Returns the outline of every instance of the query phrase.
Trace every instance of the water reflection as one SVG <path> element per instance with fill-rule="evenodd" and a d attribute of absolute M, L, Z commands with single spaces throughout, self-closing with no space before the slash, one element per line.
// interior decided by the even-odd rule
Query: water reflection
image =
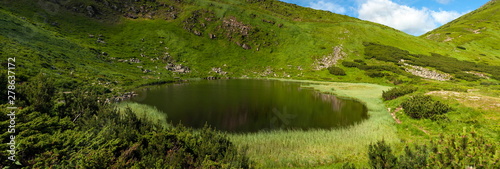
<path fill-rule="evenodd" d="M 291 129 L 332 128 L 351 125 L 367 118 L 367 111 L 364 105 L 356 101 L 343 99 L 329 94 L 320 93 L 311 89 L 301 88 L 299 83 L 265 80 L 257 80 L 240 79 L 236 80 L 213 80 L 193 81 L 188 83 L 167 85 L 143 92 L 142 99 L 137 102 L 154 106 L 168 114 L 169 121 L 173 123 L 181 122 L 185 125 L 197 128 L 201 127 L 206 123 L 221 130 L 233 132 L 253 132 L 262 130 Z"/>

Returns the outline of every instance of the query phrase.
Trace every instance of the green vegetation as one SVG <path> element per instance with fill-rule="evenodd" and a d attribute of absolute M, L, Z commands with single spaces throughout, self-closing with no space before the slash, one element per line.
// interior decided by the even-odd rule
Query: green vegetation
<path fill-rule="evenodd" d="M 383 91 L 382 95 L 383 99 L 387 101 L 388 100 L 392 100 L 405 95 L 408 94 L 415 92 L 417 89 L 416 87 L 408 86 L 401 86 L 403 87 L 399 87 L 393 88 L 387 91 Z"/>
<path fill-rule="evenodd" d="M 172 127 L 170 123 L 168 121 L 168 115 L 154 107 L 132 102 L 122 102 L 115 104 L 115 105 L 117 109 L 118 113 L 123 114 L 127 111 L 131 110 L 131 111 L 135 113 L 138 118 L 144 121 L 145 121 L 161 125 L 165 128 L 167 128 Z"/>
<path fill-rule="evenodd" d="M 389 145 L 388 146 L 384 140 L 380 141 L 379 141 L 375 144 L 370 144 L 369 146 L 369 150 L 368 154 L 370 161 L 370 165 L 374 168 L 396 168 L 397 163 L 397 159 L 395 155 L 393 154 L 392 150 Z"/>
<path fill-rule="evenodd" d="M 344 129 L 334 129 L 330 130 L 324 129 L 302 131 L 304 130 L 285 131 L 279 130 L 274 131 L 242 134 L 233 134 L 228 137 L 237 145 L 244 146 L 248 146 L 248 156 L 256 162 L 258 168 L 300 167 L 307 168 L 313 167 L 328 166 L 350 162 L 357 166 L 368 167 L 367 148 L 369 144 L 378 140 L 384 139 L 389 143 L 397 143 L 398 141 L 396 130 L 390 115 L 383 105 L 381 98 L 381 92 L 390 88 L 384 86 L 372 84 L 356 83 L 324 82 L 301 80 L 292 80 L 280 79 L 286 81 L 311 83 L 303 87 L 310 87 L 316 90 L 327 93 L 333 93 L 338 96 L 355 99 L 364 103 L 367 107 L 370 118 L 360 123 Z"/>
<path fill-rule="evenodd" d="M 17 155 L 18 162 L 14 163 L 7 158 L 6 150 L 0 153 L 1 161 L 0 167 L 38 167 L 43 168 L 56 166 L 73 168 L 80 167 L 105 167 L 128 168 L 132 167 L 145 168 L 155 168 L 169 166 L 176 168 L 219 168 L 223 167 L 234 168 L 248 168 L 252 165 L 245 153 L 245 149 L 238 149 L 224 134 L 207 127 L 196 131 L 182 126 L 164 127 L 148 118 L 139 118 L 140 113 L 135 112 L 129 108 L 118 111 L 113 105 L 97 103 L 99 92 L 92 89 L 80 89 L 71 93 L 71 95 L 57 96 L 49 95 L 54 87 L 50 82 L 51 78 L 40 74 L 26 84 L 19 85 L 21 100 L 29 100 L 30 102 L 18 104 L 24 108 L 16 112 L 16 130 L 20 132 L 16 135 Z M 0 123 L 1 128 L 7 128 L 10 122 L 9 116 L 1 116 Z M 1 135 L 1 142 L 10 142 L 9 132 L 5 131 Z M 47 102 L 46 104 L 31 103 L 32 99 L 37 97 Z M 51 101 L 62 99 L 65 101 L 55 104 Z M 0 148 L 7 150 L 8 144 L 2 144 Z M 2 110 L 6 111 L 6 106 L 2 106 Z"/>
<path fill-rule="evenodd" d="M 7 144 L 0 144 L 0 166 L 39 168 L 61 167 L 158 168 L 169 166 L 176 168 L 262 168 L 311 167 L 340 168 L 367 168 L 371 166 L 462 168 L 473 166 L 477 168 L 498 168 L 500 133 L 500 85 L 499 16 L 500 4 L 495 0 L 472 12 L 420 37 L 415 37 L 382 25 L 324 11 L 320 11 L 274 0 L 141 0 L 131 1 L 41 0 L 34 3 L 30 0 L 0 1 L 0 58 L 5 66 L 8 58 L 16 57 L 16 107 L 20 108 L 16 116 L 16 139 L 18 143 L 17 164 L 6 160 Z M 104 106 L 105 98 L 112 98 L 145 86 L 203 77 L 289 78 L 314 83 L 308 86 L 324 92 L 359 100 L 366 104 L 369 110 L 370 119 L 345 129 L 304 131 L 275 131 L 250 134 L 224 134 L 209 128 L 196 130 L 165 123 L 168 117 L 154 108 L 128 103 Z M 451 81 L 439 81 L 424 79 L 407 72 L 411 65 L 450 74 Z M 481 137 L 477 137 L 475 133 L 456 135 L 472 125 Z M 0 128 L 7 128 L 9 124 L 8 116 L 0 116 Z M 4 130 L 0 135 L 0 142 L 7 143 L 10 135 Z M 7 93 L 5 80 L 0 80 L 0 92 Z M 7 79 L 5 72 L 0 74 L 1 79 Z M 5 113 L 9 105 L 0 106 Z M 371 158 L 388 160 L 371 162 Z M 405 86 L 419 86 L 413 90 Z M 403 86 L 388 90 L 395 85 Z"/>
<path fill-rule="evenodd" d="M 332 67 L 334 66 L 330 67 L 329 66 L 328 70 L 330 74 L 335 75 L 345 76 L 346 75 L 345 71 L 341 68 L 337 67 Z"/>
<path fill-rule="evenodd" d="M 500 161 L 498 157 L 500 152 L 496 147 L 474 131 L 466 133 L 464 128 L 464 133 L 460 134 L 454 134 L 450 136 L 442 136 L 438 139 L 433 139 L 430 143 L 421 145 L 417 144 L 413 144 L 413 149 L 411 144 L 406 144 L 404 153 L 397 158 L 389 145 L 382 140 L 374 144 L 370 144 L 369 149 L 370 163 L 373 168 L 456 168 L 468 167 L 481 168 L 495 168 L 500 167 Z"/>
<path fill-rule="evenodd" d="M 472 62 L 466 61 L 461 61 L 455 58 L 449 57 L 434 53 L 431 53 L 431 55 L 420 55 L 411 54 L 407 51 L 395 47 L 371 43 L 365 43 L 365 54 L 367 58 L 374 58 L 381 61 L 390 62 L 397 64 L 401 64 L 402 59 L 406 63 L 413 65 L 425 67 L 432 67 L 449 74 L 454 74 L 456 78 L 458 78 L 469 81 L 475 81 L 479 80 L 479 77 L 469 74 L 464 73 L 468 71 L 473 71 L 486 73 L 491 74 L 491 78 L 495 79 L 500 80 L 500 66 L 492 66 L 485 64 L 480 64 Z"/>
<path fill-rule="evenodd" d="M 419 119 L 422 118 L 435 118 L 441 115 L 450 111 L 451 109 L 449 106 L 438 101 L 433 100 L 430 96 L 418 95 L 416 95 L 405 101 L 401 104 L 402 108 L 404 109 L 406 114 L 413 118 Z"/>
<path fill-rule="evenodd" d="M 461 53 L 465 51 L 474 51 L 468 56 L 464 56 L 464 58 L 468 58 L 472 61 L 477 61 L 486 64 L 495 65 L 499 65 L 498 60 L 500 57 L 500 51 L 497 46 L 500 29 L 497 25 L 500 19 L 500 16 L 495 14 L 500 9 L 499 0 L 491 0 L 480 8 L 462 16 L 440 27 L 421 36 L 423 38 L 432 40 L 453 46 L 455 46 L 454 52 Z"/>

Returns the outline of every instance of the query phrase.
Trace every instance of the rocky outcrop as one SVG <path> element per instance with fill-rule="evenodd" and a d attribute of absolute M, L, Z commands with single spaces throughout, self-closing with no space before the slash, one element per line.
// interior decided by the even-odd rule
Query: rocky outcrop
<path fill-rule="evenodd" d="M 142 62 L 138 59 L 136 58 L 132 58 L 130 59 L 119 59 L 118 62 L 122 62 L 127 63 L 125 62 L 134 63 L 140 63 Z"/>
<path fill-rule="evenodd" d="M 267 67 L 265 71 L 261 74 L 261 76 L 265 76 L 274 75 L 272 74 L 276 75 L 271 67 Z"/>
<path fill-rule="evenodd" d="M 418 66 L 411 65 L 403 62 L 405 61 L 403 60 L 399 62 L 404 64 L 403 65 L 404 69 L 405 67 L 405 71 L 417 76 L 425 78 L 430 79 L 441 81 L 447 81 L 451 79 L 451 75 L 447 74 L 448 73 L 439 72 L 435 70 L 432 70 Z"/>
<path fill-rule="evenodd" d="M 197 11 L 193 11 L 189 17 L 183 21 L 183 28 L 188 31 L 198 36 L 202 36 L 209 25 L 210 25 L 214 24 L 216 20 L 217 20 L 214 12 L 209 10 L 195 10 Z"/>
<path fill-rule="evenodd" d="M 483 73 L 471 71 L 467 71 L 464 73 L 472 74 L 477 76 L 481 78 L 488 79 L 490 79 L 490 77 Z"/>
<path fill-rule="evenodd" d="M 186 66 L 184 66 L 181 64 L 176 65 L 175 63 L 168 63 L 166 67 L 164 68 L 166 69 L 173 72 L 182 73 L 188 73 L 190 72 L 190 68 Z"/>
<path fill-rule="evenodd" d="M 138 94 L 137 94 L 133 91 L 131 92 L 124 92 L 126 93 L 116 95 L 110 98 L 106 98 L 105 102 L 103 103 L 116 103 L 131 99 L 133 97 L 138 96 Z"/>
<path fill-rule="evenodd" d="M 347 56 L 345 52 L 343 52 L 343 46 L 341 45 L 337 46 L 336 45 L 333 49 L 333 52 L 329 54 L 318 59 L 313 65 L 313 66 L 315 70 L 319 70 L 330 67 L 337 64 L 339 60 L 340 60 Z"/>
<path fill-rule="evenodd" d="M 225 75 L 229 73 L 227 72 L 222 70 L 222 68 L 218 67 L 219 68 L 214 67 L 211 69 L 212 71 L 213 72 L 220 75 Z"/>

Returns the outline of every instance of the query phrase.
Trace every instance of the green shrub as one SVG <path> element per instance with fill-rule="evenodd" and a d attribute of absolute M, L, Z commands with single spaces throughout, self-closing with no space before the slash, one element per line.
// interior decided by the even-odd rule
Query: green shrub
<path fill-rule="evenodd" d="M 499 143 L 486 139 L 474 131 L 468 132 L 465 131 L 461 134 L 457 134 L 443 135 L 439 138 L 432 139 L 430 143 L 424 144 L 406 143 L 404 152 L 396 158 L 390 146 L 383 141 L 380 141 L 375 144 L 370 144 L 368 153 L 371 166 L 374 168 L 476 168 L 480 169 L 487 168 L 500 168 L 500 149 L 498 149 Z M 350 166 L 344 163 L 345 168 L 349 168 Z"/>
<path fill-rule="evenodd" d="M 354 62 L 359 63 L 365 65 L 367 64 L 362 60 L 360 59 L 356 59 L 352 61 L 354 61 Z"/>
<path fill-rule="evenodd" d="M 429 153 L 428 146 L 424 145 L 414 145 L 414 148 L 410 148 L 410 146 L 406 145 L 404 150 L 404 154 L 400 155 L 398 159 L 398 168 L 409 168 L 407 169 L 414 168 L 425 168 L 427 165 L 427 160 L 429 156 Z"/>
<path fill-rule="evenodd" d="M 368 157 L 369 155 L 370 165 L 374 168 L 378 169 L 385 168 L 383 169 L 396 168 L 397 166 L 397 159 L 392 152 L 392 150 L 390 146 L 383 140 L 374 144 L 370 144 L 369 146 Z"/>
<path fill-rule="evenodd" d="M 338 75 L 342 76 L 346 75 L 345 71 L 342 69 L 341 68 L 332 66 L 333 67 L 329 67 L 328 70 L 330 74 L 334 75 Z"/>
<path fill-rule="evenodd" d="M 366 71 L 365 74 L 370 77 L 374 78 L 387 76 L 390 74 L 378 71 Z"/>
<path fill-rule="evenodd" d="M 462 79 L 468 81 L 475 81 L 480 80 L 480 77 L 477 76 L 472 74 L 460 72 L 459 72 L 455 74 L 455 77 L 459 79 Z"/>
<path fill-rule="evenodd" d="M 390 100 L 395 99 L 401 96 L 415 92 L 417 89 L 417 88 L 409 86 L 401 86 L 403 87 L 399 87 L 393 88 L 387 91 L 383 91 L 382 96 L 384 100 Z"/>
<path fill-rule="evenodd" d="M 361 65 L 357 63 L 356 62 L 344 61 L 343 61 L 342 64 L 344 67 L 358 67 Z"/>
<path fill-rule="evenodd" d="M 8 90 L 7 89 L 8 86 L 7 75 L 6 73 L 1 73 L 0 76 L 1 81 L 0 82 L 0 93 L 7 94 Z M 5 96 L 3 97 L 1 97 L 0 100 L 2 103 L 6 103 L 7 102 L 7 98 L 9 97 Z"/>
<path fill-rule="evenodd" d="M 432 118 L 435 116 L 444 114 L 451 110 L 451 107 L 438 101 L 433 100 L 430 96 L 418 95 L 416 95 L 405 101 L 401 104 L 402 108 L 404 109 L 405 113 L 411 117 L 416 119 L 427 118 Z"/>
<path fill-rule="evenodd" d="M 54 84 L 54 79 L 43 73 L 41 73 L 29 80 L 26 86 L 22 86 L 20 90 L 26 98 L 30 105 L 34 106 L 35 110 L 40 112 L 47 113 L 52 109 L 53 104 L 53 97 L 56 91 Z"/>
<path fill-rule="evenodd" d="M 492 142 L 486 139 L 474 131 L 466 132 L 464 128 L 463 134 L 454 134 L 446 136 L 442 136 L 437 140 L 432 140 L 430 147 L 430 153 L 428 161 L 429 165 L 438 168 L 476 168 L 480 169 L 485 168 L 500 168 L 500 151 L 498 142 Z"/>
<path fill-rule="evenodd" d="M 348 163 L 344 163 L 341 168 L 342 169 L 356 169 L 355 165 L 353 163 L 347 162 Z"/>

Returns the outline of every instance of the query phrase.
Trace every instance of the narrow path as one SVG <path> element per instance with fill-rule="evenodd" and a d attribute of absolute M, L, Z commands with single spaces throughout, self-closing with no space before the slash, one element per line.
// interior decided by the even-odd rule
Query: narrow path
<path fill-rule="evenodd" d="M 396 113 L 400 112 L 402 109 L 402 107 L 399 107 L 397 108 L 393 111 L 391 113 L 391 108 L 388 108 L 388 110 L 391 114 L 394 120 L 399 124 L 400 124 L 403 122 L 396 117 Z M 429 134 L 429 132 L 422 127 L 416 126 L 418 125 L 413 124 L 413 126 L 417 128 L 426 134 Z"/>
<path fill-rule="evenodd" d="M 403 123 L 396 117 L 396 113 L 400 111 L 400 110 L 403 108 L 399 107 L 397 108 L 392 112 L 391 113 L 391 108 L 388 108 L 388 110 L 391 114 L 391 115 L 395 121 L 399 124 Z"/>

